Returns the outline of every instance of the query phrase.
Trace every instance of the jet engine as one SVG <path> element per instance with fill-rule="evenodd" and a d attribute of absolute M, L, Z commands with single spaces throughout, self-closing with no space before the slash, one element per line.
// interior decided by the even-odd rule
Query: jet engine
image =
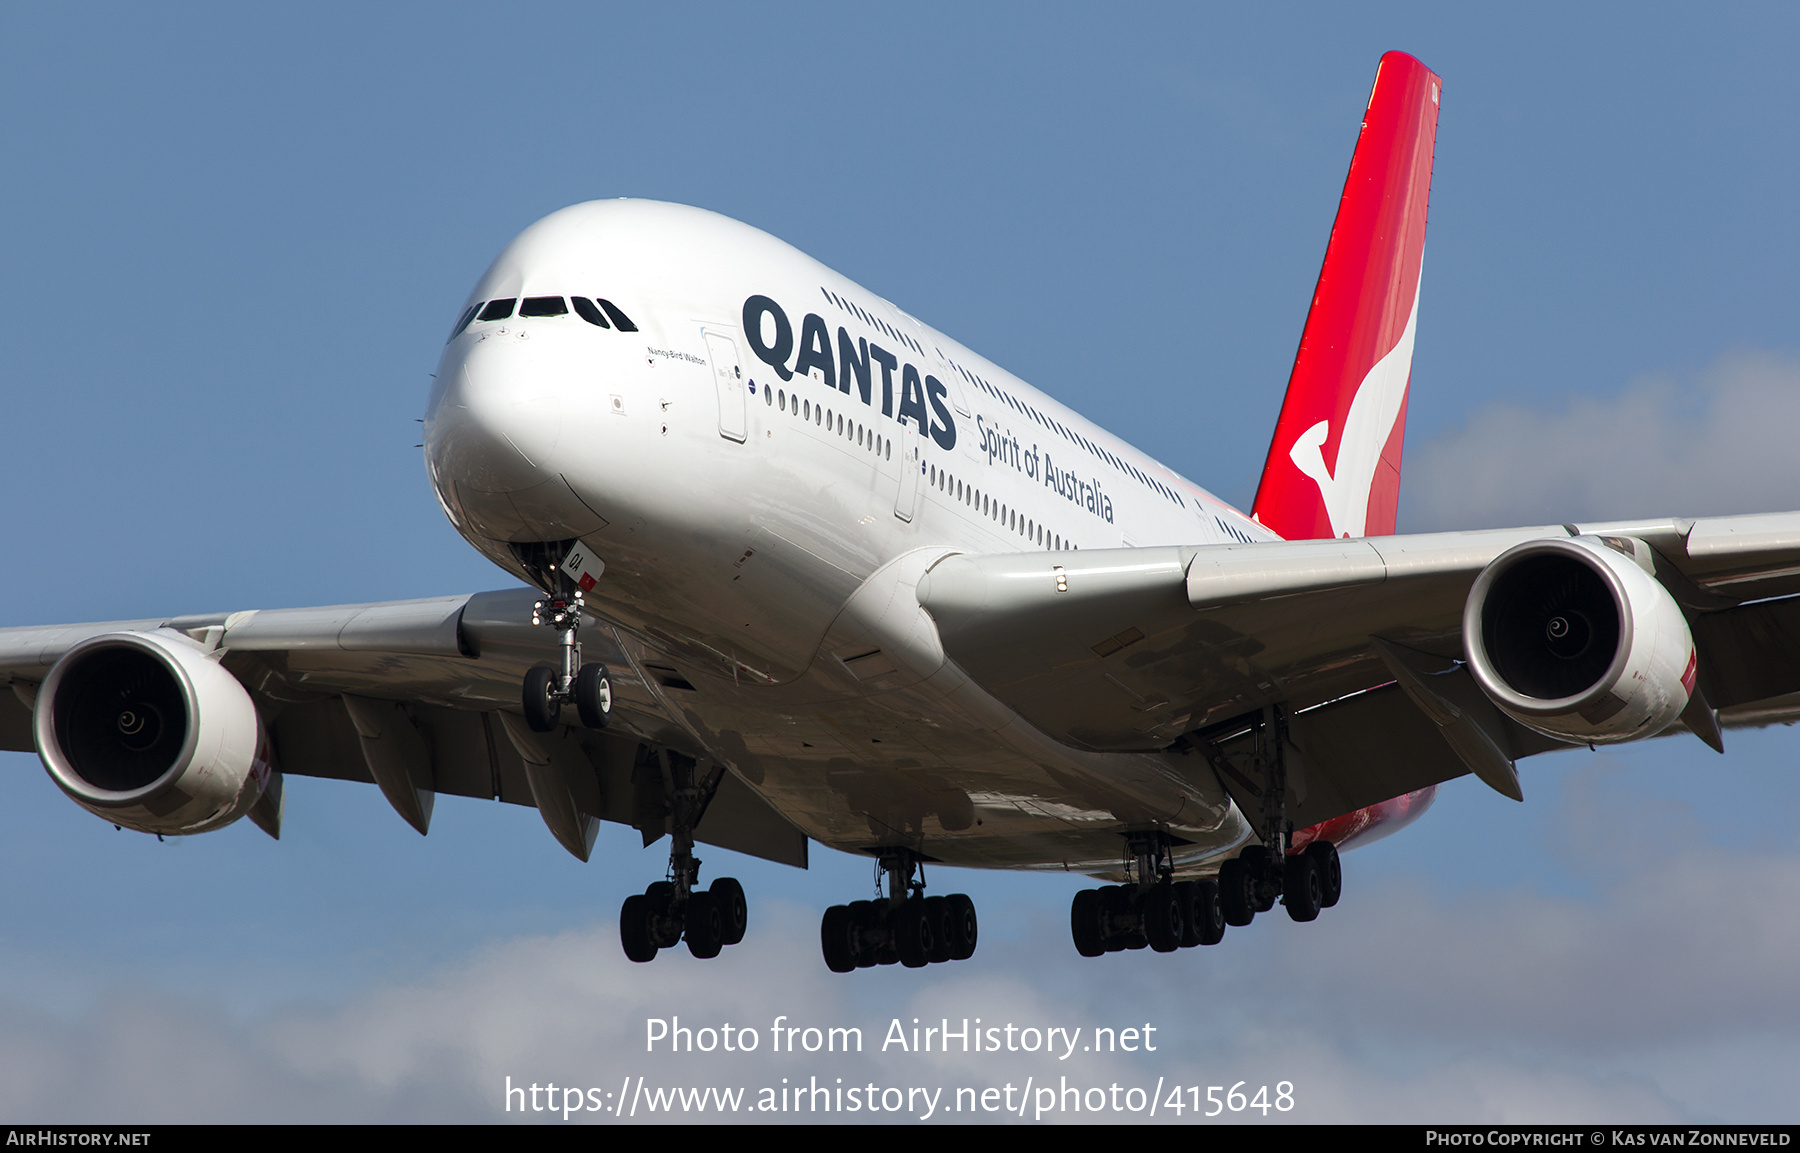
<path fill-rule="evenodd" d="M 38 692 L 35 709 L 35 745 L 51 777 L 75 802 L 111 823 L 154 834 L 191 834 L 219 829 L 246 814 L 268 788 L 274 771 L 264 730 L 249 694 L 236 679 L 183 634 L 160 629 L 152 632 L 121 632 L 92 637 L 71 648 L 51 670 Z"/>
<path fill-rule="evenodd" d="M 1581 743 L 1619 742 L 1655 735 L 1681 715 L 1693 692 L 1697 663 L 1691 634 L 1677 604 L 1646 567 L 1652 554 L 1642 540 L 1584 537 L 1533 540 L 1508 550 L 1487 566 L 1474 583 L 1464 609 L 1463 633 L 1469 668 L 1479 684 L 1502 710 L 1524 726 L 1559 739 Z"/>

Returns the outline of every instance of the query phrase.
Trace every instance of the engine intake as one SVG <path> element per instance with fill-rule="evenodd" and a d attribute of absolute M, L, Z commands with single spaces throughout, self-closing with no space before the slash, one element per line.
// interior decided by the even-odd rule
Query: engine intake
<path fill-rule="evenodd" d="M 181 633 L 163 631 L 110 633 L 80 642 L 59 660 L 41 686 L 34 711 L 37 752 L 53 780 L 76 802 L 109 822 L 150 833 L 191 834 L 224 827 L 249 811 L 269 785 L 274 770 L 260 719 L 249 695 L 236 679 Z"/>
<path fill-rule="evenodd" d="M 1486 567 L 1473 585 L 1464 611 L 1463 634 L 1471 674 L 1500 708 L 1523 725 L 1559 739 L 1581 742 L 1617 742 L 1655 735 L 1681 715 L 1693 691 L 1697 657 L 1684 616 L 1665 589 L 1644 566 L 1651 554 L 1645 542 L 1624 538 L 1575 537 L 1531 541 L 1508 550 Z"/>

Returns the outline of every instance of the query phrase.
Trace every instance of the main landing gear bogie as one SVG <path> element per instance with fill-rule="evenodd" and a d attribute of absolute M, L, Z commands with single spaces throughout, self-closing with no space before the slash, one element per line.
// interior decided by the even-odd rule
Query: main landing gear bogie
<path fill-rule="evenodd" d="M 724 766 L 715 764 L 702 774 L 695 759 L 666 749 L 650 750 L 640 747 L 638 770 L 655 773 L 663 779 L 670 823 L 671 846 L 668 879 L 653 882 L 643 893 L 626 898 L 620 912 L 620 941 L 629 960 L 642 963 L 654 959 L 658 952 L 685 942 L 694 958 L 709 959 L 718 956 L 723 948 L 743 941 L 747 925 L 747 904 L 741 883 L 730 877 L 715 878 L 704 891 L 699 886 L 701 861 L 693 855 L 693 833 L 723 778 Z"/>
<path fill-rule="evenodd" d="M 978 942 L 978 921 L 973 901 L 963 893 L 931 898 L 923 895 L 924 881 L 913 877 L 921 862 L 917 854 L 905 849 L 881 850 L 880 861 L 888 877 L 889 896 L 885 899 L 865 900 L 829 907 L 821 918 L 821 947 L 828 969 L 844 974 L 855 969 L 898 963 L 910 968 L 972 957 Z"/>
<path fill-rule="evenodd" d="M 678 897 L 676 884 L 667 880 L 652 883 L 643 894 L 632 895 L 623 902 L 620 917 L 620 941 L 629 960 L 642 963 L 653 960 L 661 949 L 672 948 L 685 941 L 692 955 L 705 960 L 718 956 L 724 947 L 742 942 L 747 926 L 747 908 L 741 883 L 732 878 L 716 878 L 707 889 L 690 891 L 683 900 Z"/>
<path fill-rule="evenodd" d="M 1301 851 L 1288 855 L 1277 865 L 1263 846 L 1250 846 L 1239 857 L 1223 863 L 1218 874 L 1227 923 L 1236 926 L 1248 925 L 1256 913 L 1269 911 L 1278 897 L 1291 919 L 1302 923 L 1315 920 L 1321 910 L 1336 905 L 1342 893 L 1342 870 L 1335 846 L 1326 841 L 1314 841 Z"/>
<path fill-rule="evenodd" d="M 1108 952 L 1147 948 L 1157 952 L 1173 952 L 1181 948 L 1216 944 L 1222 939 L 1225 928 L 1217 883 L 1211 879 L 1175 881 L 1166 878 L 1146 887 L 1127 884 L 1077 892 L 1071 906 L 1071 931 L 1078 953 L 1093 958 Z"/>
<path fill-rule="evenodd" d="M 1335 905 L 1341 895 L 1342 877 L 1337 851 L 1330 842 L 1318 841 L 1278 861 L 1262 846 L 1251 846 L 1221 866 L 1216 879 L 1174 880 L 1166 836 L 1134 833 L 1127 869 L 1136 882 L 1080 891 L 1071 903 L 1071 934 L 1078 953 L 1088 958 L 1123 950 L 1149 948 L 1160 953 L 1220 942 L 1228 926 L 1241 927 L 1250 924 L 1256 913 L 1269 911 L 1278 899 L 1295 922 L 1313 921 L 1322 909 Z"/>

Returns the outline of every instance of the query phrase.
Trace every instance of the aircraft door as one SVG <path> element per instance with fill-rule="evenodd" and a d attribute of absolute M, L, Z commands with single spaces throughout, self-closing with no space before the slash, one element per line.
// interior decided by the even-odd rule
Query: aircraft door
<path fill-rule="evenodd" d="M 910 421 L 901 425 L 902 430 L 896 440 L 897 457 L 900 468 L 898 488 L 893 512 L 897 518 L 909 523 L 913 520 L 916 506 L 922 465 L 921 452 L 921 439 L 917 426 Z"/>
<path fill-rule="evenodd" d="M 722 438 L 742 443 L 747 439 L 747 399 L 746 384 L 735 341 L 725 332 L 709 328 L 703 330 L 713 374 L 719 409 L 719 432 Z"/>

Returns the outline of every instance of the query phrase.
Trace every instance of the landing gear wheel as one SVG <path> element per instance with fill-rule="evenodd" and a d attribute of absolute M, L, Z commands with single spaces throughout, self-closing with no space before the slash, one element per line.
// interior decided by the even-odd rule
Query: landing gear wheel
<path fill-rule="evenodd" d="M 626 898 L 622 905 L 620 917 L 620 933 L 623 950 L 629 960 L 640 963 L 649 962 L 657 955 L 658 947 L 651 939 L 649 929 L 650 904 L 644 895 L 635 894 Z"/>
<path fill-rule="evenodd" d="M 644 895 L 648 914 L 649 938 L 653 946 L 660 948 L 672 948 L 680 943 L 685 930 L 684 920 L 674 914 L 675 885 L 668 881 L 657 881 L 648 886 Z"/>
<path fill-rule="evenodd" d="M 951 959 L 953 946 L 950 935 L 949 912 L 947 899 L 942 897 L 929 897 L 924 899 L 924 912 L 932 931 L 932 941 L 927 953 L 927 962 L 932 963 L 942 963 Z"/>
<path fill-rule="evenodd" d="M 589 729 L 605 729 L 610 723 L 612 704 L 612 690 L 607 669 L 599 663 L 590 663 L 582 666 L 577 673 L 574 686 L 574 698 L 582 724 Z"/>
<path fill-rule="evenodd" d="M 1195 923 L 1193 933 L 1199 945 L 1210 946 L 1219 943 L 1224 935 L 1227 923 L 1225 917 L 1220 894 L 1220 886 L 1216 881 L 1208 879 L 1193 882 L 1195 889 L 1192 907 Z"/>
<path fill-rule="evenodd" d="M 1305 850 L 1306 854 L 1312 857 L 1317 865 L 1322 894 L 1321 908 L 1330 908 L 1337 904 L 1342 892 L 1342 873 L 1338 854 L 1334 845 L 1326 841 L 1313 841 Z"/>
<path fill-rule="evenodd" d="M 1283 903 L 1291 919 L 1297 922 L 1310 922 L 1318 916 L 1322 901 L 1322 889 L 1316 860 L 1305 852 L 1287 857 L 1284 868 Z"/>
<path fill-rule="evenodd" d="M 1150 948 L 1159 953 L 1173 952 L 1182 946 L 1183 927 L 1180 906 L 1173 884 L 1159 883 L 1142 892 L 1144 933 Z"/>
<path fill-rule="evenodd" d="M 724 924 L 722 913 L 710 892 L 696 892 L 689 895 L 685 912 L 685 927 L 684 936 L 691 954 L 697 958 L 708 959 L 718 956 L 723 946 Z"/>
<path fill-rule="evenodd" d="M 1071 905 L 1071 933 L 1077 952 L 1083 957 L 1098 957 L 1107 952 L 1103 920 L 1102 892 L 1096 888 L 1076 892 Z"/>
<path fill-rule="evenodd" d="M 548 666 L 536 666 L 527 673 L 524 681 L 522 701 L 525 718 L 530 729 L 537 732 L 546 733 L 554 731 L 558 726 L 561 704 L 558 694 L 557 673 Z"/>
<path fill-rule="evenodd" d="M 1174 891 L 1180 909 L 1182 930 L 1180 940 L 1181 948 L 1192 947 L 1200 944 L 1200 921 L 1201 911 L 1195 906 L 1199 895 L 1198 883 L 1194 881 L 1181 881 L 1174 884 Z"/>
<path fill-rule="evenodd" d="M 891 915 L 896 949 L 901 964 L 909 968 L 918 968 L 928 964 L 935 945 L 932 921 L 925 911 L 923 900 L 909 899 L 891 908 Z"/>
<path fill-rule="evenodd" d="M 847 905 L 852 931 L 852 956 L 854 965 L 859 968 L 873 967 L 880 964 L 897 963 L 898 959 L 893 953 L 891 941 L 885 946 L 875 946 L 876 930 L 881 926 L 881 907 L 876 901 L 862 900 Z"/>
<path fill-rule="evenodd" d="M 747 927 L 747 904 L 742 886 L 736 879 L 727 877 L 714 879 L 708 890 L 718 906 L 724 921 L 722 945 L 734 945 L 742 941 Z"/>
<path fill-rule="evenodd" d="M 830 971 L 838 973 L 852 972 L 857 966 L 853 945 L 854 926 L 850 908 L 842 905 L 830 906 L 824 913 L 821 922 L 821 946 L 825 962 Z"/>
<path fill-rule="evenodd" d="M 947 921 L 949 929 L 950 960 L 965 960 L 970 958 L 976 950 L 978 937 L 978 924 L 975 906 L 971 898 L 963 894 L 954 894 L 945 898 L 948 909 Z"/>
<path fill-rule="evenodd" d="M 1240 857 L 1222 862 L 1218 876 L 1218 883 L 1224 921 L 1228 925 L 1240 927 L 1250 925 L 1256 911 L 1255 878 L 1246 864 Z"/>

